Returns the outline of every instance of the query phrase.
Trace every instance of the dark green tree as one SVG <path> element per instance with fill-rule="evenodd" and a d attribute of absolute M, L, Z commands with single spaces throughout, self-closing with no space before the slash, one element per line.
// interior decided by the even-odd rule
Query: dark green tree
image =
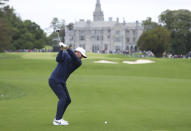
<path fill-rule="evenodd" d="M 73 30 L 74 26 L 74 24 L 73 23 L 69 23 L 67 26 L 67 27 L 69 30 Z"/>
<path fill-rule="evenodd" d="M 54 44 L 58 44 L 57 37 L 58 37 L 56 32 L 52 32 L 48 37 L 47 40 L 48 38 L 48 43 L 47 44 L 51 46 L 56 45 Z"/>
<path fill-rule="evenodd" d="M 0 52 L 2 52 L 10 47 L 11 36 L 10 34 L 11 32 L 10 33 L 11 29 L 10 31 L 10 25 L 6 23 L 8 23 L 5 19 L 0 16 Z"/>
<path fill-rule="evenodd" d="M 153 29 L 159 26 L 158 23 L 152 21 L 152 18 L 148 17 L 147 19 L 142 22 L 142 24 L 144 27 L 144 31 L 148 31 Z"/>
<path fill-rule="evenodd" d="M 152 51 L 156 57 L 162 57 L 162 56 L 165 51 L 168 52 L 170 45 L 170 34 L 168 30 L 166 28 L 162 27 L 158 27 L 156 28 L 151 30 L 143 33 L 139 39 L 138 42 L 138 46 L 140 50 L 145 51 Z"/>
<path fill-rule="evenodd" d="M 174 54 L 185 54 L 189 51 L 191 51 L 191 43 L 190 39 L 191 27 L 191 11 L 187 10 L 186 10 L 180 9 L 182 10 L 167 10 L 161 13 L 160 17 L 159 15 L 159 20 L 171 33 L 171 38 L 172 48 L 171 52 Z"/>
<path fill-rule="evenodd" d="M 42 29 L 41 30 L 40 26 L 33 22 L 29 20 L 25 20 L 27 21 L 24 21 L 24 27 L 25 27 L 27 32 L 25 33 L 29 35 L 26 35 L 27 38 L 28 36 L 28 41 L 31 42 L 33 42 L 33 48 L 41 49 L 42 48 L 46 45 L 46 35 Z"/>
<path fill-rule="evenodd" d="M 10 6 L 5 6 L 7 7 L 4 7 L 2 12 L 3 12 L 4 17 L 3 17 L 7 22 L 10 26 L 11 32 L 10 30 L 9 36 L 11 36 L 11 39 L 9 49 L 15 50 L 16 49 L 32 49 L 36 48 L 40 49 L 43 48 L 47 41 L 46 36 L 46 35 L 42 29 L 41 30 L 40 26 L 33 22 L 29 20 L 23 21 L 22 21 L 20 17 L 17 16 L 13 8 L 8 7 Z"/>
<path fill-rule="evenodd" d="M 11 30 L 10 25 L 8 21 L 7 20 L 6 18 L 5 20 L 6 15 L 4 14 L 3 5 L 9 0 L 0 0 L 0 52 L 2 52 L 10 47 L 11 35 L 10 36 Z"/>

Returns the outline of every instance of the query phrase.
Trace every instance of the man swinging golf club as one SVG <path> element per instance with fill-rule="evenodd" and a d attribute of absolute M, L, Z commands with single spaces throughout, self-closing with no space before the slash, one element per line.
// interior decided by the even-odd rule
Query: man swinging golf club
<path fill-rule="evenodd" d="M 53 125 L 69 125 L 68 121 L 66 121 L 63 119 L 63 115 L 65 112 L 68 106 L 71 102 L 70 96 L 66 86 L 66 82 L 71 73 L 81 66 L 82 62 L 81 61 L 82 58 L 87 58 L 86 56 L 86 52 L 83 48 L 79 47 L 75 49 L 75 52 L 74 52 L 66 45 L 61 42 L 60 41 L 59 45 L 61 48 L 56 58 L 56 60 L 58 63 L 57 67 L 55 69 L 52 73 L 49 79 L 49 84 L 54 93 L 56 94 L 59 100 L 57 106 L 57 111 L 56 116 L 53 122 Z"/>

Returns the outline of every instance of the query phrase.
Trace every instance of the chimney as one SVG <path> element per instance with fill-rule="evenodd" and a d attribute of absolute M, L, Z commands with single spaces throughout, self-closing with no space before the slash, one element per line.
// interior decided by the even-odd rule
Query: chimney
<path fill-rule="evenodd" d="M 136 27 L 137 29 L 139 25 L 139 21 L 136 21 Z"/>
<path fill-rule="evenodd" d="M 112 17 L 109 17 L 109 22 L 112 22 Z"/>
<path fill-rule="evenodd" d="M 119 18 L 117 18 L 117 23 L 119 23 Z"/>
<path fill-rule="evenodd" d="M 123 18 L 123 24 L 126 24 L 125 18 Z"/>

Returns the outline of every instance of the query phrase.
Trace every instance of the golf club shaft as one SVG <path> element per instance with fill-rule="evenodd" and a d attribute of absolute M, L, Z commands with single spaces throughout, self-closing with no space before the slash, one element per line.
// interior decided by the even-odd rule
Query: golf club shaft
<path fill-rule="evenodd" d="M 61 41 L 60 36 L 58 31 L 57 33 L 59 41 L 60 43 Z"/>

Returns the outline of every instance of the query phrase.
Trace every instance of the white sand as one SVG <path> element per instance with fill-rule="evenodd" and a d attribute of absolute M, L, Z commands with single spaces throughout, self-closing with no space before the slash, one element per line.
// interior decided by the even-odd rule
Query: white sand
<path fill-rule="evenodd" d="M 138 59 L 140 60 L 132 61 L 123 61 L 123 63 L 128 64 L 142 64 L 155 63 L 155 61 L 143 59 Z"/>
<path fill-rule="evenodd" d="M 93 62 L 95 63 L 99 63 L 112 64 L 119 64 L 116 62 L 104 60 L 100 60 L 98 61 Z"/>
<path fill-rule="evenodd" d="M 144 64 L 155 63 L 155 61 L 143 59 L 138 59 L 140 60 L 132 61 L 123 61 L 123 63 L 128 64 Z M 96 61 L 93 63 L 97 63 L 110 64 L 119 64 L 116 62 L 105 60 L 98 60 L 100 61 Z"/>

